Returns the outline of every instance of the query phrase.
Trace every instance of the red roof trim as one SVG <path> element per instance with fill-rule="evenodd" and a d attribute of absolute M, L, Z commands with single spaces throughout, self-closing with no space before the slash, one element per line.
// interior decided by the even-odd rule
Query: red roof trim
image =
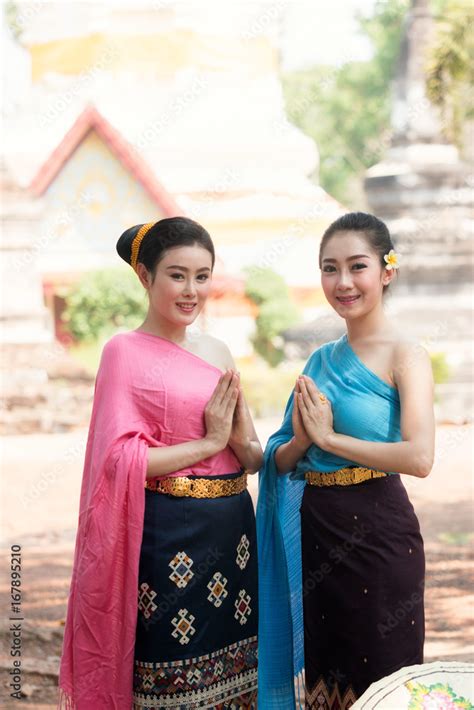
<path fill-rule="evenodd" d="M 42 195 L 60 172 L 63 167 L 91 130 L 95 130 L 125 168 L 129 172 L 136 178 L 167 217 L 183 215 L 183 211 L 177 203 L 156 178 L 147 163 L 113 126 L 103 117 L 95 107 L 89 106 L 84 110 L 56 148 L 41 167 L 30 185 L 30 190 L 37 196 Z"/>

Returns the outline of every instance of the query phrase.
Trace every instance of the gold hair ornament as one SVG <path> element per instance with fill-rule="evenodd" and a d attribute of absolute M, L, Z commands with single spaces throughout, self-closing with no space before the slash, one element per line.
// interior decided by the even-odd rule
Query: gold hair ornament
<path fill-rule="evenodd" d="M 133 269 L 137 272 L 137 264 L 139 249 L 142 241 L 145 236 L 149 230 L 156 222 L 151 222 L 142 225 L 135 236 L 132 243 L 131 248 L 131 260 L 130 262 Z"/>

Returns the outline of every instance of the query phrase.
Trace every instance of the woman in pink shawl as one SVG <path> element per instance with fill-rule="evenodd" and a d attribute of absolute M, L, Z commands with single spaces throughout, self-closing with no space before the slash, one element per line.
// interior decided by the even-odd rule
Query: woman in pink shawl
<path fill-rule="evenodd" d="M 256 708 L 257 672 L 257 560 L 253 506 L 246 485 L 247 472 L 259 470 L 263 454 L 242 392 L 232 356 L 224 343 L 207 335 L 193 336 L 187 331 L 204 306 L 210 290 L 215 256 L 212 241 L 205 229 L 190 219 L 178 217 L 132 227 L 124 232 L 117 243 L 118 254 L 132 266 L 149 296 L 149 309 L 144 323 L 136 330 L 115 335 L 105 344 L 97 376 L 81 491 L 79 520 L 59 679 L 59 708 L 78 710 L 146 710 L 150 708 Z"/>

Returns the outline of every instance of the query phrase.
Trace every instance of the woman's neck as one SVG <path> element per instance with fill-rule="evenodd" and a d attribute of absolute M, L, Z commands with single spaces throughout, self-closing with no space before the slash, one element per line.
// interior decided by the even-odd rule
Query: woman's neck
<path fill-rule="evenodd" d="M 353 320 L 349 319 L 346 320 L 347 334 L 349 341 L 354 341 L 366 339 L 378 335 L 384 334 L 392 330 L 382 307 L 374 310 L 358 319 Z"/>

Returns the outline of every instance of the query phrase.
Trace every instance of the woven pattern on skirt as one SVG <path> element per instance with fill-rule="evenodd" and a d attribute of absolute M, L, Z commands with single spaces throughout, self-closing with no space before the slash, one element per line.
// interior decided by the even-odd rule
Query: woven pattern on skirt
<path fill-rule="evenodd" d="M 134 710 L 147 710 L 151 708 L 171 708 L 175 710 L 193 710 L 197 708 L 213 708 L 239 710 L 256 708 L 257 672 L 258 589 L 255 520 L 252 502 L 248 490 L 236 495 L 208 499 L 182 498 L 146 490 L 144 527 L 139 570 L 138 611 L 136 635 L 133 688 Z M 219 477 L 226 479 L 241 475 L 237 473 Z"/>
<path fill-rule="evenodd" d="M 424 624 L 424 603 L 423 599 L 425 566 L 423 544 L 418 521 L 399 475 L 395 474 L 346 487 L 305 487 L 301 506 L 306 709 L 311 710 L 347 710 L 371 683 L 405 666 L 423 662 Z"/>

